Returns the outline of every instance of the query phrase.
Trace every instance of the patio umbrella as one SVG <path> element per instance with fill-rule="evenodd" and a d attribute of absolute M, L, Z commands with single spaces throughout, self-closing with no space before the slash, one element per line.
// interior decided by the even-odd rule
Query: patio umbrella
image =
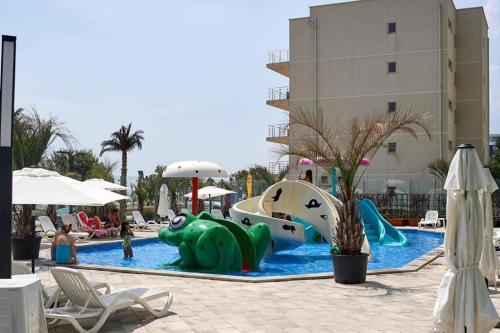
<path fill-rule="evenodd" d="M 95 188 L 108 190 L 113 191 L 126 191 L 127 187 L 107 181 L 102 179 L 94 178 L 93 179 L 89 179 L 84 181 L 84 183 L 89 185 Z"/>
<path fill-rule="evenodd" d="M 222 167 L 214 162 L 202 161 L 183 161 L 181 162 L 177 162 L 167 166 L 162 176 L 166 178 L 170 177 L 183 178 L 192 178 L 192 210 L 193 214 L 198 214 L 198 178 L 202 177 L 206 178 L 211 177 L 227 178 L 228 175 L 226 170 Z"/>
<path fill-rule="evenodd" d="M 236 192 L 228 190 L 214 186 L 207 186 L 198 190 L 198 198 L 203 200 L 207 200 L 213 198 L 229 194 L 236 193 Z M 187 193 L 189 194 L 184 195 L 184 197 L 191 198 L 192 197 L 192 193 Z"/>
<path fill-rule="evenodd" d="M 59 173 L 40 168 L 24 168 L 13 172 L 13 204 L 67 205 L 70 206 L 102 206 L 110 202 L 128 199 L 128 197 L 109 191 L 102 189 L 98 189 L 79 181 L 59 174 Z"/>
<path fill-rule="evenodd" d="M 447 192 L 447 224 L 445 236 L 445 257 L 449 270 L 443 278 L 439 287 L 434 312 L 436 319 L 436 325 L 439 331 L 459 333 L 466 332 L 472 333 L 489 332 L 498 323 L 499 318 L 490 298 L 482 275 L 479 269 L 479 263 L 483 241 L 483 214 L 479 198 L 479 191 L 488 184 L 478 156 L 472 145 L 461 145 L 452 160 L 444 188 Z"/>
<path fill-rule="evenodd" d="M 166 185 L 167 184 L 162 184 L 162 185 L 160 189 L 160 194 L 158 208 L 157 214 L 161 217 L 163 218 L 167 216 L 168 204 L 168 189 Z"/>
<path fill-rule="evenodd" d="M 493 239 L 493 228 L 492 205 L 491 197 L 492 193 L 496 191 L 498 187 L 490 172 L 489 168 L 485 165 L 484 170 L 488 182 L 487 186 L 482 189 L 480 193 L 480 198 L 484 214 L 484 220 L 483 247 L 479 265 L 481 272 L 485 278 L 492 282 L 496 282 L 497 261 Z"/>

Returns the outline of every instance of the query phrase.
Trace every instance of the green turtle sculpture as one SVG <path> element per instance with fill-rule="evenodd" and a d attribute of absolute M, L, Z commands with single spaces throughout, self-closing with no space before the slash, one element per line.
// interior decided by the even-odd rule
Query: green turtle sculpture
<path fill-rule="evenodd" d="M 181 258 L 172 264 L 184 269 L 221 273 L 228 272 L 251 271 L 257 269 L 263 256 L 271 242 L 271 235 L 268 225 L 264 223 L 257 223 L 250 228 L 246 229 L 230 221 L 215 218 L 205 211 L 196 216 L 188 213 L 177 215 L 171 222 L 168 228 L 161 228 L 158 234 L 161 241 L 172 246 L 177 246 Z"/>

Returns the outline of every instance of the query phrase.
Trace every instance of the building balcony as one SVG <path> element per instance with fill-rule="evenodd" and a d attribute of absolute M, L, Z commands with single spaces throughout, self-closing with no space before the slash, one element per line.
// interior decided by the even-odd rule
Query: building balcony
<path fill-rule="evenodd" d="M 289 49 L 284 49 L 280 50 L 268 51 L 268 62 L 266 67 L 272 70 L 285 76 L 289 77 Z"/>
<path fill-rule="evenodd" d="M 267 105 L 273 106 L 281 109 L 287 111 L 289 111 L 289 103 L 290 95 L 289 88 L 290 87 L 286 86 L 284 87 L 270 88 L 268 94 L 268 98 L 266 102 Z"/>
<path fill-rule="evenodd" d="M 289 124 L 288 123 L 284 124 L 268 125 L 268 135 L 266 139 L 269 143 L 270 142 L 281 144 L 288 144 L 289 140 Z"/>
<path fill-rule="evenodd" d="M 269 162 L 268 169 L 270 173 L 276 175 L 280 174 L 280 173 L 288 170 L 289 166 L 289 162 L 288 161 L 286 162 L 281 161 L 277 162 Z"/>

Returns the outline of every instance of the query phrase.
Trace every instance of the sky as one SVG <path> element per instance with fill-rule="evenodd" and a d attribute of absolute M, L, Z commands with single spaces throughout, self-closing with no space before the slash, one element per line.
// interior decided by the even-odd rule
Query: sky
<path fill-rule="evenodd" d="M 51 115 L 61 120 L 78 140 L 78 148 L 99 152 L 101 142 L 122 125 L 133 124 L 133 129 L 143 129 L 145 138 L 143 149 L 129 153 L 128 173 L 134 177 L 139 169 L 150 175 L 158 164 L 166 165 L 180 160 L 207 160 L 217 162 L 231 172 L 257 164 L 265 165 L 277 159 L 272 152 L 273 144 L 265 142 L 269 125 L 287 122 L 286 112 L 265 105 L 268 88 L 288 85 L 288 79 L 266 68 L 268 51 L 288 48 L 288 18 L 308 16 L 309 6 L 344 1 L 264 0 L 133 1 L 129 0 L 0 0 L 0 33 L 17 36 L 16 108 L 35 106 L 43 116 Z M 490 28 L 491 116 L 491 133 L 500 133 L 500 43 L 500 0 L 454 0 L 457 8 L 485 6 Z M 120 153 L 107 153 L 110 160 L 120 160 Z"/>

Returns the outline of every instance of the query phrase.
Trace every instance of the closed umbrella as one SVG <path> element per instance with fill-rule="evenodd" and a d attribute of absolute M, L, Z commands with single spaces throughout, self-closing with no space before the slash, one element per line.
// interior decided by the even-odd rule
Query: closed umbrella
<path fill-rule="evenodd" d="M 157 214 L 161 217 L 163 218 L 167 216 L 168 215 L 167 210 L 168 212 L 168 189 L 166 185 L 167 184 L 162 184 L 162 185 L 160 189 L 160 194 L 158 208 Z"/>
<path fill-rule="evenodd" d="M 492 205 L 491 195 L 498 189 L 498 187 L 490 172 L 489 168 L 486 166 L 484 170 L 488 182 L 487 186 L 482 189 L 480 193 L 480 197 L 484 215 L 483 247 L 479 265 L 481 272 L 485 278 L 492 282 L 496 282 L 497 261 L 495 252 L 495 248 L 493 240 L 493 228 Z"/>
<path fill-rule="evenodd" d="M 500 319 L 490 298 L 482 275 L 479 269 L 479 264 L 483 242 L 483 214 L 479 197 L 479 191 L 488 184 L 480 161 L 476 152 L 471 145 L 461 145 L 452 160 L 444 188 L 447 192 L 447 225 L 445 235 L 445 257 L 449 270 L 443 278 L 439 287 L 434 312 L 436 319 L 436 325 L 439 331 L 458 333 L 475 333 L 488 332 L 493 329 Z"/>

